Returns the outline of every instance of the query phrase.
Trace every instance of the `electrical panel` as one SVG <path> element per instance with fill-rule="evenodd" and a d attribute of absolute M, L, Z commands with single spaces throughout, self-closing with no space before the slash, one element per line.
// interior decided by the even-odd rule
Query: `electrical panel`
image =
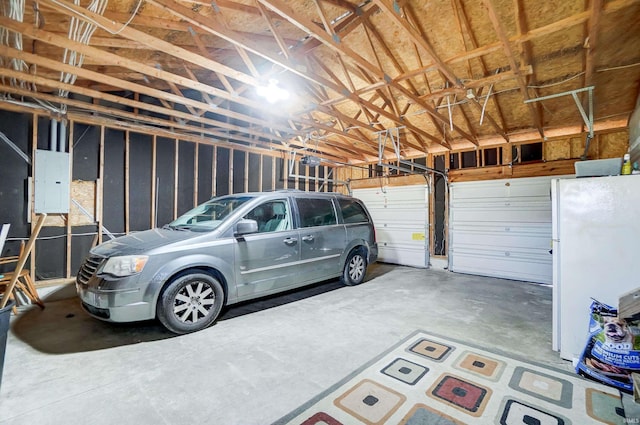
<path fill-rule="evenodd" d="M 69 214 L 70 192 L 70 158 L 69 153 L 45 150 L 36 150 L 34 169 L 35 185 L 34 191 L 35 199 L 35 214 L 42 213 L 55 214 L 53 213 L 65 214 Z"/>

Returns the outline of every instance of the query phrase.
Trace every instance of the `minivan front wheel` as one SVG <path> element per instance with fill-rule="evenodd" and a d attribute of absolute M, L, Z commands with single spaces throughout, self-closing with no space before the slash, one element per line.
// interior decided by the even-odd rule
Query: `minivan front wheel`
<path fill-rule="evenodd" d="M 177 334 L 183 334 L 198 331 L 207 327 L 217 318 L 223 306 L 224 294 L 223 288 L 219 281 L 208 274 L 200 273 L 192 273 L 175 278 L 163 291 L 157 305 L 157 315 L 159 320 L 168 330 Z"/>
<path fill-rule="evenodd" d="M 362 249 L 356 249 L 351 251 L 345 263 L 343 272 L 340 280 L 345 284 L 350 286 L 357 285 L 363 282 L 366 272 L 367 264 L 367 260 Z"/>

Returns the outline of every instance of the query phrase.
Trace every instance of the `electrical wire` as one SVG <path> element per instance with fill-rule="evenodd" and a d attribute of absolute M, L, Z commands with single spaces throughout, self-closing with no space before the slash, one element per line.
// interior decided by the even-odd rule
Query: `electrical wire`
<path fill-rule="evenodd" d="M 98 232 L 87 232 L 85 233 L 73 233 L 69 235 L 65 234 L 60 235 L 46 236 L 37 237 L 35 241 L 49 240 L 53 240 L 67 237 L 68 236 L 74 237 L 75 236 L 94 236 L 100 233 Z M 27 241 L 30 239 L 27 237 L 22 238 L 18 237 L 11 238 L 6 239 L 7 242 L 12 241 Z M 120 233 L 111 233 L 112 235 L 117 236 L 122 236 L 127 234 L 122 232 Z M 135 233 L 134 231 L 130 234 Z M 101 233 L 105 234 L 104 232 Z"/>
<path fill-rule="evenodd" d="M 552 83 L 541 85 L 530 85 L 526 87 L 528 88 L 544 88 L 551 87 L 563 84 L 581 76 L 585 74 L 584 70 L 572 76 L 560 81 Z"/>
<path fill-rule="evenodd" d="M 640 65 L 640 62 L 636 62 L 638 63 L 633 63 L 631 64 L 618 66 L 605 68 L 596 69 L 596 72 L 604 72 L 614 70 L 624 69 L 633 67 L 638 66 Z"/>

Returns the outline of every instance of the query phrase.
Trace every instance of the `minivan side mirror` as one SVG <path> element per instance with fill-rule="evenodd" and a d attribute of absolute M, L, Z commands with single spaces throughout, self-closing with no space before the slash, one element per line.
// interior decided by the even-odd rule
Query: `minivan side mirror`
<path fill-rule="evenodd" d="M 258 225 L 256 220 L 246 219 L 242 219 L 236 224 L 236 228 L 234 234 L 235 237 L 241 237 L 247 234 L 258 233 Z"/>

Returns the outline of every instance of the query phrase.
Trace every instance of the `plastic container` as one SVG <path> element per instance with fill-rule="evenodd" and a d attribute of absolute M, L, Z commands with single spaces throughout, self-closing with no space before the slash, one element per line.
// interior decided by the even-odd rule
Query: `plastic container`
<path fill-rule="evenodd" d="M 630 154 L 626 153 L 623 158 L 623 164 L 621 170 L 621 174 L 624 175 L 630 175 L 631 173 L 631 169 Z"/>
<path fill-rule="evenodd" d="M 16 301 L 10 300 L 6 306 L 0 310 L 0 387 L 1 389 L 3 369 L 6 349 L 7 337 L 9 329 L 10 321 L 10 317 L 11 311 Z"/>

